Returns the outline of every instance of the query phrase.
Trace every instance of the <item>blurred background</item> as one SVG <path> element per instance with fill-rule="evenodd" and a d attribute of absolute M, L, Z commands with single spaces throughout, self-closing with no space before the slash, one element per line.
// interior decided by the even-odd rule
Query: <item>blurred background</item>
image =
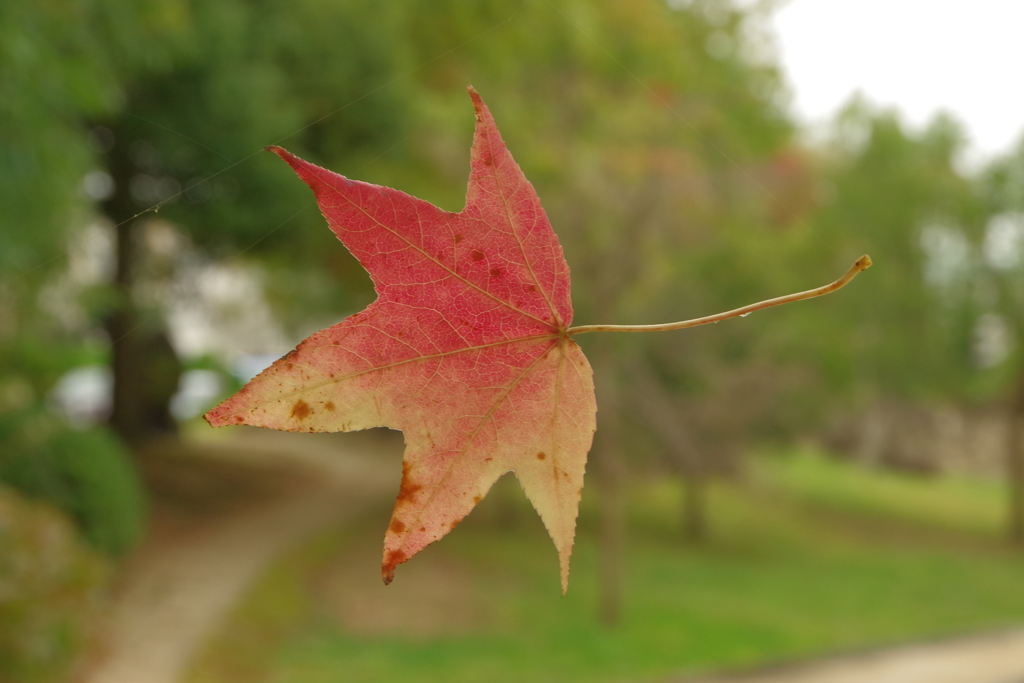
<path fill-rule="evenodd" d="M 1007 22 L 985 14 L 976 32 L 963 3 L 843 4 L 692 0 L 292 0 L 7 0 L 0 4 L 0 681 L 147 683 L 652 680 L 1024 623 L 1024 107 L 997 51 L 964 68 L 971 45 L 998 45 Z M 655 335 L 589 335 L 580 339 L 595 368 L 600 409 L 568 596 L 560 599 L 555 550 L 512 476 L 505 477 L 458 530 L 408 564 L 386 590 L 379 582 L 380 543 L 400 479 L 402 436 L 383 430 L 341 435 L 284 434 L 244 428 L 210 429 L 199 416 L 309 334 L 361 309 L 374 298 L 368 278 L 325 226 L 306 187 L 263 146 L 274 143 L 350 177 L 398 188 L 456 212 L 463 206 L 473 122 L 468 83 L 486 99 L 510 149 L 539 192 L 572 269 L 577 323 L 655 323 L 704 315 L 832 281 L 864 252 L 877 264 L 841 293 L 705 328 Z M 934 91 L 996 97 L 975 129 L 927 98 Z M 957 47 L 950 63 L 925 60 L 918 40 Z M 875 100 L 866 74 L 889 75 Z"/>

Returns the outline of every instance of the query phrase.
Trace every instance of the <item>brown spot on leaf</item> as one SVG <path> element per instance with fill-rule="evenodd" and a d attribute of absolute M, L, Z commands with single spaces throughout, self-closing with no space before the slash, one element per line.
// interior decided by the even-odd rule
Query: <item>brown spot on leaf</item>
<path fill-rule="evenodd" d="M 482 260 L 486 257 L 483 252 L 479 250 L 475 250 L 471 252 L 471 256 L 474 261 L 478 261 Z"/>
<path fill-rule="evenodd" d="M 464 236 L 460 234 L 456 234 L 454 237 L 454 242 L 457 244 L 461 242 L 464 238 Z"/>
<path fill-rule="evenodd" d="M 312 410 L 308 403 L 301 399 L 299 399 L 293 406 L 291 413 L 291 417 L 301 421 L 307 418 L 312 412 Z"/>
<path fill-rule="evenodd" d="M 450 526 L 450 530 L 453 530 L 457 527 L 461 520 L 455 520 L 451 522 Z"/>
<path fill-rule="evenodd" d="M 419 529 L 420 532 L 425 532 L 426 530 L 425 526 L 421 526 Z"/>
<path fill-rule="evenodd" d="M 473 504 L 477 504 L 482 500 L 482 496 L 478 495 L 477 495 L 473 497 Z"/>
<path fill-rule="evenodd" d="M 415 502 L 415 494 L 422 490 L 423 486 L 412 482 L 409 473 L 409 468 L 408 463 L 403 463 L 403 474 L 399 493 L 397 499 L 397 503 L 410 503 Z"/>
<path fill-rule="evenodd" d="M 539 452 L 535 455 L 538 460 L 542 460 L 546 459 L 546 454 L 543 452 Z"/>
<path fill-rule="evenodd" d="M 324 409 L 332 412 L 336 410 L 336 407 L 334 403 L 330 401 L 329 401 L 324 405 Z"/>
<path fill-rule="evenodd" d="M 493 157 L 491 153 L 486 153 L 484 159 L 484 164 L 488 166 L 493 166 L 494 164 Z"/>
<path fill-rule="evenodd" d="M 235 416 L 234 420 L 236 423 L 240 423 L 244 421 L 244 419 L 243 417 L 239 415 L 240 416 Z"/>
<path fill-rule="evenodd" d="M 529 285 L 528 287 L 528 291 L 532 292 L 536 292 L 537 287 L 533 285 Z"/>
<path fill-rule="evenodd" d="M 395 567 L 400 564 L 406 561 L 408 557 L 402 549 L 389 551 L 382 566 L 382 578 L 386 586 L 393 581 Z"/>
<path fill-rule="evenodd" d="M 499 268 L 495 267 L 490 270 L 490 273 L 491 277 L 500 277 L 502 274 L 502 270 Z"/>
<path fill-rule="evenodd" d="M 400 520 L 396 518 L 392 520 L 389 529 L 392 532 L 398 534 L 402 533 L 406 529 L 406 525 Z"/>

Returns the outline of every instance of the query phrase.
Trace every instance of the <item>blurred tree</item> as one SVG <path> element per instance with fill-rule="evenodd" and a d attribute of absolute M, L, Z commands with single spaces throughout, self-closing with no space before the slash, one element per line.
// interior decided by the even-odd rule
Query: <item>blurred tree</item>
<path fill-rule="evenodd" d="M 95 153 L 82 121 L 117 106 L 121 73 L 128 63 L 160 64 L 167 56 L 165 46 L 174 42 L 180 30 L 171 1 L 141 5 L 100 0 L 70 5 L 17 0 L 0 5 L 0 161 L 0 320 L 0 432 L 5 446 L 0 458 L 5 461 L 47 452 L 63 432 L 46 407 L 45 398 L 59 376 L 72 366 L 95 361 L 103 355 L 102 343 L 75 325 L 74 317 L 55 311 L 53 292 L 64 266 L 69 227 L 81 225 L 99 176 L 86 183 Z M 145 26 L 148 36 L 140 37 L 135 26 Z M 106 453 L 114 460 L 122 455 L 119 449 Z M 63 477 L 63 471 L 53 471 L 50 481 Z M 125 508 L 124 515 L 138 514 L 135 509 Z M 49 462 L 59 467 L 60 459 Z"/>
<path fill-rule="evenodd" d="M 300 0 L 286 5 L 235 0 L 225 2 L 86 0 L 69 4 L 14 0 L 0 6 L 0 284 L 0 479 L 64 507 L 95 547 L 120 554 L 141 537 L 145 506 L 140 482 L 122 444 L 102 429 L 67 429 L 50 408 L 51 391 L 63 373 L 76 366 L 108 363 L 113 367 L 113 430 L 130 446 L 175 429 L 167 403 L 177 388 L 181 364 L 167 337 L 158 283 L 171 279 L 175 265 L 150 248 L 156 209 L 208 259 L 236 258 L 240 252 L 290 273 L 319 272 L 320 296 L 291 296 L 286 308 L 310 311 L 330 300 L 368 289 L 354 260 L 320 247 L 334 240 L 313 214 L 293 214 L 306 200 L 303 189 L 278 162 L 252 156 L 265 145 L 289 138 L 289 145 L 325 162 L 371 156 L 401 127 L 403 89 L 397 86 L 370 98 L 366 94 L 393 78 L 394 62 L 386 46 L 393 16 L 369 1 Z M 83 292 L 74 272 L 83 262 L 109 284 Z M 89 225 L 113 225 L 112 264 L 104 260 L 105 229 Z"/>
<path fill-rule="evenodd" d="M 1011 501 L 1008 520 L 1011 539 L 1018 544 L 1024 544 L 1024 343 L 1024 211 L 1024 138 L 1014 150 L 992 163 L 983 173 L 979 188 L 984 207 L 984 230 L 976 241 L 977 255 L 975 262 L 980 271 L 977 285 L 984 297 L 977 297 L 980 309 L 975 328 L 975 344 L 981 347 L 978 361 L 989 368 L 1002 381 L 997 385 L 1006 399 L 1008 417 L 1007 476 L 1010 483 Z"/>
<path fill-rule="evenodd" d="M 464 115 L 463 84 L 471 80 L 490 102 L 510 148 L 540 193 L 573 269 L 576 322 L 648 322 L 672 320 L 728 308 L 763 296 L 781 242 L 774 238 L 804 211 L 801 183 L 808 184 L 799 154 L 792 152 L 792 129 L 779 105 L 779 76 L 770 61 L 754 59 L 756 15 L 723 2 L 664 3 L 658 2 L 509 2 L 408 4 L 410 64 L 443 55 L 415 75 L 437 120 L 431 151 L 444 174 L 427 186 L 422 177 L 399 185 L 456 210 L 459 200 L 438 186 L 464 182 L 464 167 L 437 153 L 450 147 L 465 149 Z M 621 614 L 622 493 L 626 471 L 624 453 L 642 457 L 630 444 L 659 442 L 667 458 L 689 481 L 687 532 L 699 536 L 704 529 L 701 484 L 717 459 L 750 433 L 739 426 L 754 411 L 765 412 L 775 394 L 767 390 L 745 404 L 728 400 L 745 391 L 736 379 L 731 396 L 715 396 L 715 408 L 692 420 L 685 414 L 709 398 L 705 388 L 720 379 L 715 373 L 749 374 L 714 334 L 696 338 L 689 333 L 609 339 L 582 339 L 597 373 L 602 409 L 593 458 L 602 511 L 603 578 L 602 616 L 612 622 Z M 744 261 L 731 254 L 754 234 L 761 252 L 741 248 Z M 664 397 L 652 411 L 650 395 Z M 655 438 L 637 440 L 637 429 Z"/>
<path fill-rule="evenodd" d="M 793 273 L 827 280 L 860 254 L 870 253 L 877 266 L 851 290 L 842 292 L 827 304 L 792 307 L 766 321 L 765 354 L 783 362 L 808 361 L 809 381 L 791 405 L 790 418 L 822 429 L 829 422 L 842 427 L 833 429 L 833 444 L 870 463 L 934 472 L 938 461 L 918 436 L 913 438 L 914 420 L 927 424 L 936 405 L 970 404 L 991 397 L 993 374 L 975 361 L 974 332 L 979 310 L 971 244 L 975 241 L 983 221 L 974 182 L 957 167 L 965 141 L 954 121 L 942 115 L 921 131 L 909 130 L 893 112 L 877 111 L 856 99 L 835 119 L 830 140 L 816 151 L 815 193 L 821 209 L 811 214 L 794 233 L 793 256 L 806 264 L 800 271 L 784 267 L 779 274 L 792 282 Z"/>
<path fill-rule="evenodd" d="M 114 383 L 111 425 L 130 444 L 175 428 L 167 404 L 177 387 L 181 367 L 167 338 L 157 303 L 138 285 L 155 276 L 139 235 L 148 210 L 160 210 L 211 255 L 222 257 L 245 250 L 293 265 L 301 258 L 306 269 L 330 238 L 313 217 L 294 217 L 303 190 L 269 160 L 249 158 L 264 145 L 287 138 L 315 158 L 357 155 L 380 146 L 401 124 L 400 87 L 373 98 L 364 97 L 371 86 L 392 77 L 393 61 L 377 36 L 387 36 L 388 22 L 371 2 L 338 3 L 308 0 L 284 6 L 250 2 L 193 3 L 186 0 L 163 0 L 143 6 L 121 0 L 90 0 L 75 4 L 73 12 L 29 2 L 5 3 L 0 12 L 0 33 L 5 39 L 0 117 L 4 152 L 0 166 L 5 182 L 0 194 L 5 226 L 0 232 L 3 286 L 12 291 L 10 346 L 17 347 L 18 330 L 36 337 L 42 324 L 33 304 L 42 286 L 63 263 L 69 231 L 94 207 L 116 227 L 112 296 L 93 299 L 93 314 L 104 320 L 111 351 Z M 343 283 L 355 261 L 333 257 L 316 265 Z M 12 363 L 5 374 L 17 377 L 19 364 Z M 292 217 L 288 231 L 275 230 Z M 363 30 L 373 22 L 381 32 Z"/>
<path fill-rule="evenodd" d="M 94 136 L 104 141 L 103 164 L 112 179 L 112 191 L 100 205 L 117 230 L 116 298 L 106 324 L 112 343 L 114 390 L 112 425 L 125 440 L 136 441 L 175 427 L 167 410 L 180 370 L 156 316 L 145 317 L 138 308 L 137 280 L 146 261 L 140 250 L 138 213 L 157 203 L 171 221 L 187 231 L 194 243 L 220 254 L 246 249 L 304 263 L 307 269 L 330 236 L 313 220 L 297 221 L 286 231 L 275 231 L 301 203 L 302 190 L 268 161 L 243 163 L 265 144 L 287 138 L 314 157 L 352 157 L 383 142 L 395 132 L 400 117 L 392 94 L 371 99 L 360 99 L 370 83 L 386 82 L 392 71 L 391 59 L 372 33 L 360 30 L 371 13 L 370 3 L 332 3 L 310 0 L 286 7 L 245 3 L 200 4 L 190 8 L 188 38 L 166 68 L 140 74 L 123 84 L 124 104 L 96 122 Z M 340 101 L 355 104 L 334 113 L 329 103 Z"/>
<path fill-rule="evenodd" d="M 954 121 L 941 116 L 919 134 L 907 131 L 893 112 L 876 113 L 856 100 L 838 118 L 835 143 L 822 180 L 830 201 L 809 226 L 816 236 L 807 244 L 819 254 L 832 256 L 819 261 L 836 272 L 860 253 L 871 253 L 876 262 L 885 265 L 859 285 L 857 297 L 846 296 L 821 312 L 825 319 L 804 317 L 804 324 L 818 329 L 816 346 L 822 353 L 830 386 L 842 396 L 849 388 L 870 401 L 884 394 L 922 400 L 937 395 L 966 396 L 974 368 L 970 356 L 970 327 L 964 325 L 966 312 L 972 308 L 968 256 L 963 250 L 976 232 L 977 204 L 973 184 L 955 167 L 965 139 Z"/>

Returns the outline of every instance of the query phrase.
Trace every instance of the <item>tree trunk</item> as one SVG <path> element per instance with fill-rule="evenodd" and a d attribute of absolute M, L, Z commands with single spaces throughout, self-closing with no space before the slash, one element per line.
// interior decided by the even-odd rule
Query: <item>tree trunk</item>
<path fill-rule="evenodd" d="M 103 212 L 115 225 L 115 270 L 113 279 L 114 305 L 105 322 L 111 345 L 111 365 L 113 378 L 112 409 L 109 422 L 113 430 L 131 447 L 154 436 L 176 432 L 176 424 L 169 410 L 170 399 L 176 391 L 181 372 L 181 366 L 170 344 L 158 314 L 145 315 L 136 305 L 135 294 L 139 270 L 145 256 L 139 233 L 140 219 L 133 218 L 140 210 L 129 193 L 131 180 L 139 170 L 131 159 L 128 140 L 115 128 L 113 144 L 106 154 L 107 168 L 114 181 L 114 193 L 102 203 Z"/>
<path fill-rule="evenodd" d="M 595 375 L 598 401 L 601 407 L 601 417 L 593 448 L 594 473 L 600 497 L 600 523 L 598 540 L 599 568 L 599 593 L 598 616 L 603 625 L 614 626 L 621 623 L 623 614 L 623 587 L 624 583 L 623 556 L 625 529 L 625 487 L 626 465 L 623 453 L 623 444 L 619 381 L 615 371 L 613 342 L 603 341 L 591 358 L 595 361 Z"/>
<path fill-rule="evenodd" d="M 1009 447 L 1007 455 L 1007 470 L 1009 494 L 1009 533 L 1010 539 L 1015 545 L 1024 546 L 1024 444 L 1021 435 L 1022 428 L 1021 419 L 1015 414 L 1011 414 L 1009 421 Z"/>
<path fill-rule="evenodd" d="M 1006 473 L 1009 496 L 1008 521 L 1009 538 L 1014 545 L 1024 546 L 1024 430 L 1024 382 L 1023 380 L 1011 402 L 1007 417 Z"/>
<path fill-rule="evenodd" d="M 681 413 L 674 404 L 673 398 L 647 366 L 639 362 L 631 374 L 636 387 L 635 393 L 638 405 L 648 423 L 662 438 L 672 464 L 681 476 L 684 488 L 684 497 L 682 509 L 682 526 L 684 538 L 688 541 L 698 543 L 706 540 L 708 532 L 706 508 L 706 486 L 707 476 L 698 448 L 684 422 Z"/>
<path fill-rule="evenodd" d="M 702 543 L 707 540 L 708 534 L 706 492 L 706 477 L 702 468 L 698 467 L 683 475 L 684 494 L 683 511 L 683 535 L 686 540 L 692 543 Z"/>

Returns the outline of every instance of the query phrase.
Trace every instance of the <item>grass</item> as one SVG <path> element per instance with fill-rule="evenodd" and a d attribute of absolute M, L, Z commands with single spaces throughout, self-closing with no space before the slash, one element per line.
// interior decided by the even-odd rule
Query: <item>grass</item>
<path fill-rule="evenodd" d="M 635 485 L 630 502 L 623 623 L 610 629 L 595 619 L 598 588 L 596 500 L 585 499 L 569 594 L 559 598 L 555 554 L 541 526 L 509 481 L 499 487 L 457 531 L 399 571 L 395 586 L 404 579 L 421 587 L 455 566 L 468 578 L 447 584 L 434 603 L 424 603 L 409 592 L 395 604 L 381 606 L 423 620 L 470 600 L 481 606 L 486 618 L 433 632 L 407 632 L 399 616 L 392 629 L 364 632 L 357 621 L 338 622 L 320 586 L 365 533 L 350 529 L 318 541 L 278 565 L 238 611 L 192 672 L 190 683 L 260 682 L 287 683 L 418 681 L 654 681 L 675 674 L 745 666 L 891 642 L 983 629 L 1024 621 L 1024 556 L 1006 547 L 998 536 L 1003 497 L 998 487 L 979 482 L 925 479 L 873 471 L 804 454 L 757 458 L 745 482 L 715 485 L 710 493 L 711 541 L 695 548 L 679 539 L 680 486 L 669 479 Z M 372 602 L 365 619 L 377 616 Z"/>

